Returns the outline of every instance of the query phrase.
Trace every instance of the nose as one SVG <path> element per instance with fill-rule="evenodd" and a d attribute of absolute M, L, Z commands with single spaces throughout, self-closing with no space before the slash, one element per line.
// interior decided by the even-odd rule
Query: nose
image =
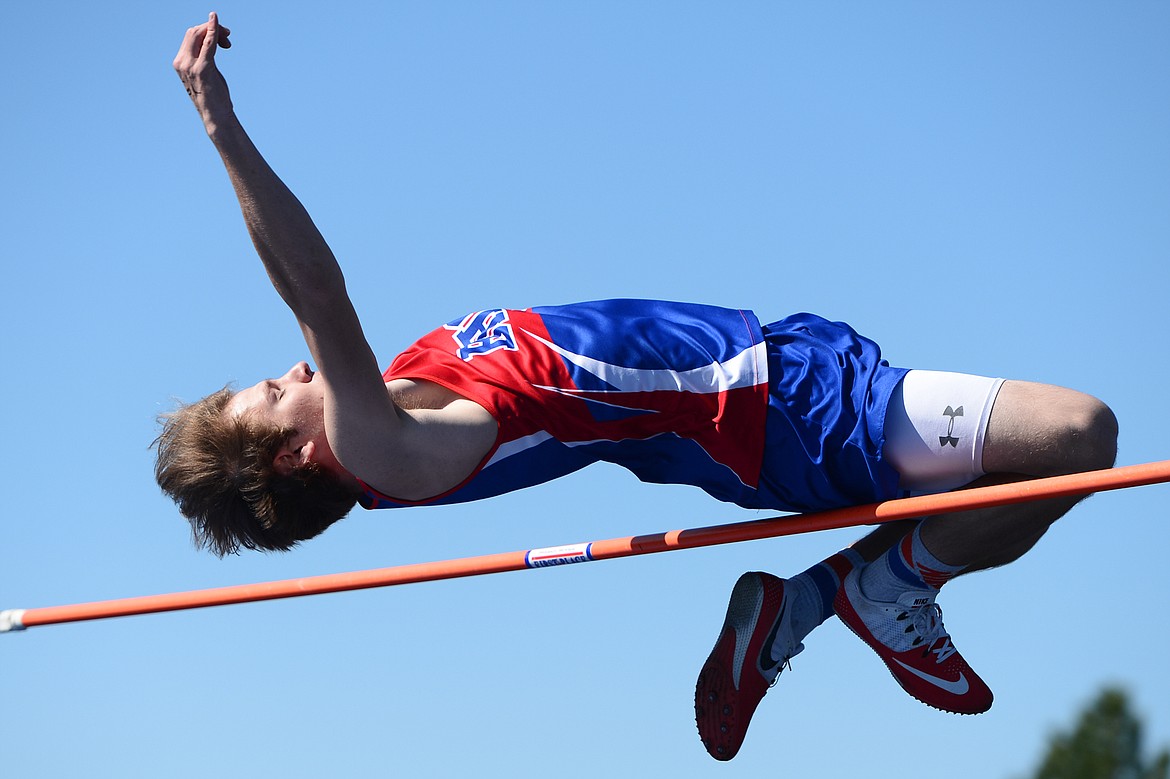
<path fill-rule="evenodd" d="M 292 366 L 288 372 L 282 377 L 282 381 L 287 381 L 301 383 L 309 383 L 312 379 L 313 374 L 306 361 L 300 361 Z"/>

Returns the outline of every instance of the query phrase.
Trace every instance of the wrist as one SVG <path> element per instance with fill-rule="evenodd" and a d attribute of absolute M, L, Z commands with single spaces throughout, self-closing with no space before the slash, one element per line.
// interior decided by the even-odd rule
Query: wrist
<path fill-rule="evenodd" d="M 211 111 L 202 112 L 205 130 L 213 142 L 226 141 L 243 128 L 233 111 L 229 110 Z"/>

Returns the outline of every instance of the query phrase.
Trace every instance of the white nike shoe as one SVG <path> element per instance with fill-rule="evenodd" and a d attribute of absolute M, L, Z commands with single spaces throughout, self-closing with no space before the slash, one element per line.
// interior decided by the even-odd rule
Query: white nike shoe
<path fill-rule="evenodd" d="M 899 684 L 912 696 L 932 707 L 959 714 L 977 714 L 987 711 L 992 705 L 993 695 L 990 689 L 970 667 L 954 646 L 942 623 L 941 610 L 935 602 L 936 591 L 912 590 L 901 595 L 896 602 L 890 603 L 869 600 L 860 591 L 860 570 L 855 570 L 847 576 L 834 601 L 835 610 L 844 623 L 878 654 Z"/>

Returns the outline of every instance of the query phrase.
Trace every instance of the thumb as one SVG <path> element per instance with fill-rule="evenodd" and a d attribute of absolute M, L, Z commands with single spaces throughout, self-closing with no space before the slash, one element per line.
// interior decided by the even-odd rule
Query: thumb
<path fill-rule="evenodd" d="M 200 53 L 200 59 L 213 59 L 217 46 L 217 41 L 219 32 L 218 19 L 216 12 L 210 12 L 208 24 Z"/>

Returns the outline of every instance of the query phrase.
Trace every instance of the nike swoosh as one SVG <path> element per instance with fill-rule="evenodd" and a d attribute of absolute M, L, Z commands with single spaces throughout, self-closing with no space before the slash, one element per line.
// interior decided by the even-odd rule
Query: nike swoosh
<path fill-rule="evenodd" d="M 764 670 L 770 670 L 778 665 L 779 661 L 773 660 L 770 651 L 776 637 L 787 607 L 787 598 L 785 598 L 781 608 L 775 620 L 770 633 L 760 649 L 759 664 L 760 668 Z"/>
<path fill-rule="evenodd" d="M 927 682 L 932 684 L 941 689 L 956 695 L 964 695 L 970 688 L 969 683 L 961 671 L 957 680 L 951 681 L 935 677 L 901 662 L 895 658 L 891 658 L 899 665 L 914 675 Z"/>

